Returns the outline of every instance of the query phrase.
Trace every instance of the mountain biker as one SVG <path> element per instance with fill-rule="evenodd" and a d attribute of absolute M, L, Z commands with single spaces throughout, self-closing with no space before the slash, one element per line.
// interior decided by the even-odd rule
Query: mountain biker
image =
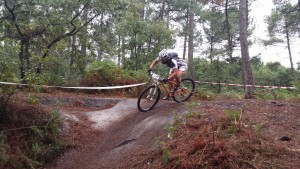
<path fill-rule="evenodd" d="M 174 93 L 178 88 L 178 87 L 180 84 L 181 78 L 186 70 L 187 70 L 187 65 L 185 61 L 183 59 L 179 58 L 177 53 L 173 52 L 168 52 L 167 50 L 163 49 L 164 50 L 160 51 L 156 59 L 153 60 L 148 70 L 149 75 L 152 70 L 152 68 L 160 62 L 165 65 L 171 68 L 169 72 L 169 76 L 168 78 L 163 80 L 164 82 L 171 81 L 176 81 L 176 85 L 175 86 L 171 83 L 169 83 L 169 90 Z M 163 98 L 165 100 L 169 98 L 169 95 L 168 95 Z"/>

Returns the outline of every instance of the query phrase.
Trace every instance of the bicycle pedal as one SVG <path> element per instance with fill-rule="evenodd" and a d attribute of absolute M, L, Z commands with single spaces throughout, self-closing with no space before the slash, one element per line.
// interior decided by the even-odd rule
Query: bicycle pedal
<path fill-rule="evenodd" d="M 173 94 L 180 88 L 177 86 L 176 85 L 172 91 L 171 89 L 171 93 L 173 93 Z"/>
<path fill-rule="evenodd" d="M 167 95 L 167 96 L 164 97 L 163 100 L 167 100 L 171 97 Z"/>

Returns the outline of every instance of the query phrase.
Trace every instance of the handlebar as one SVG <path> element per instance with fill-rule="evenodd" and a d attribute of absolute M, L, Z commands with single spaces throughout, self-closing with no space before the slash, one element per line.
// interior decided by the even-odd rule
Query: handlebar
<path fill-rule="evenodd" d="M 152 78 L 153 81 L 163 81 L 164 77 L 163 79 L 159 74 L 153 73 L 153 71 L 150 71 L 149 74 Z"/>
<path fill-rule="evenodd" d="M 153 72 L 152 70 L 148 72 L 150 76 L 152 76 Z"/>

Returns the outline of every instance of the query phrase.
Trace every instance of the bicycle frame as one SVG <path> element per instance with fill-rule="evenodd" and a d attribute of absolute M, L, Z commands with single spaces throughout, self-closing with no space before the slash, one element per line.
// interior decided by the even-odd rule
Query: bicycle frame
<path fill-rule="evenodd" d="M 164 89 L 169 96 L 171 97 L 175 94 L 174 93 L 170 91 L 169 86 L 164 85 L 162 82 L 160 84 Z M 173 81 L 169 81 L 167 82 L 170 86 L 170 84 L 174 86 L 177 84 Z"/>
<path fill-rule="evenodd" d="M 152 85 L 149 86 L 144 89 L 141 93 L 138 99 L 137 104 L 138 108 L 140 111 L 145 112 L 150 110 L 156 105 L 159 100 L 161 92 L 161 87 L 158 87 L 161 85 L 168 95 L 172 97 L 174 101 L 180 103 L 185 101 L 191 97 L 195 88 L 195 84 L 193 80 L 188 78 L 184 78 L 181 80 L 181 84 L 175 92 L 171 91 L 169 87 L 176 84 L 176 82 L 172 80 L 173 81 L 168 81 L 168 82 L 170 86 L 165 85 L 163 82 L 163 78 L 159 77 L 161 76 L 152 72 L 151 73 L 152 81 Z"/>
<path fill-rule="evenodd" d="M 161 85 L 164 89 L 168 95 L 169 96 L 171 97 L 175 94 L 173 93 L 168 89 L 168 85 L 166 88 L 166 84 L 165 86 L 162 81 L 163 81 L 163 77 L 162 79 L 159 74 L 156 74 L 152 72 L 151 76 L 152 76 L 153 83 L 151 83 L 157 87 L 159 87 Z M 167 83 L 172 85 L 176 85 L 176 82 L 172 81 L 169 80 Z M 154 95 L 155 93 L 156 91 L 154 91 Z M 154 89 L 156 90 L 156 88 Z M 152 92 L 151 90 L 150 92 Z"/>

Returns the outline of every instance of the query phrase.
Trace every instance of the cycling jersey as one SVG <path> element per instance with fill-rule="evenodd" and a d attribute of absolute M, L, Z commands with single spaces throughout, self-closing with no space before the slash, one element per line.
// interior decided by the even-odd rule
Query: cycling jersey
<path fill-rule="evenodd" d="M 177 68 L 178 69 L 184 71 L 187 69 L 187 65 L 185 61 L 183 59 L 179 58 L 177 53 L 173 52 L 168 52 L 168 56 L 166 56 L 167 58 L 166 57 L 166 62 L 163 64 L 165 64 L 169 67 L 173 69 Z M 161 61 L 160 57 L 157 57 L 156 60 Z"/>

